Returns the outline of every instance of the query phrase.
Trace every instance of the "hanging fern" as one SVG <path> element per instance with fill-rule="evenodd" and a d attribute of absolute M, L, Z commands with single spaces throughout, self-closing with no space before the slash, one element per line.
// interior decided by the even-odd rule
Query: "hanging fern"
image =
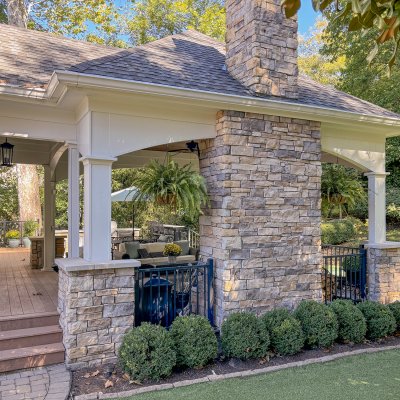
<path fill-rule="evenodd" d="M 139 169 L 137 177 L 135 181 L 135 185 L 139 190 L 134 200 L 138 202 L 152 200 L 159 205 L 166 205 L 178 210 L 182 210 L 188 215 L 193 215 L 201 213 L 201 207 L 208 205 L 208 198 L 205 180 L 200 174 L 193 170 L 190 164 L 180 167 L 174 160 L 168 160 L 165 164 L 161 164 L 158 160 L 152 160 L 146 167 Z"/>

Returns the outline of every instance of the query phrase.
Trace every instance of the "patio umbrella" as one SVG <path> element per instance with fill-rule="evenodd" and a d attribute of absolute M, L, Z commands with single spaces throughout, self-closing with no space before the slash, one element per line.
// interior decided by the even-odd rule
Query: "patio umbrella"
<path fill-rule="evenodd" d="M 132 203 L 132 225 L 133 230 L 132 235 L 134 239 L 135 217 L 135 205 L 134 201 L 133 201 L 139 192 L 139 189 L 133 186 L 133 187 L 126 188 L 112 193 L 111 196 L 111 201 L 114 202 L 127 202 L 131 201 Z"/>

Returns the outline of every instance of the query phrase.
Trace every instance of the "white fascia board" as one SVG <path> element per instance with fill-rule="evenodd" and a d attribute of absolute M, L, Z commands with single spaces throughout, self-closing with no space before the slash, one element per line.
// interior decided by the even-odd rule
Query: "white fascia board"
<path fill-rule="evenodd" d="M 324 122 L 337 123 L 358 127 L 363 126 L 363 129 L 388 136 L 395 136 L 400 135 L 400 119 L 388 117 L 363 114 L 329 108 L 293 103 L 271 99 L 256 98 L 251 96 L 243 96 L 204 91 L 195 89 L 181 88 L 164 85 L 79 73 L 71 71 L 54 71 L 46 91 L 40 96 L 33 90 L 20 91 L 23 89 L 9 87 L 9 92 L 5 93 L 0 90 L 0 94 L 10 94 L 15 89 L 15 95 L 24 96 L 31 98 L 44 99 L 51 103 L 60 103 L 69 87 L 98 89 L 99 90 L 110 90 L 128 93 L 153 95 L 159 97 L 168 97 L 178 101 L 183 101 L 194 105 L 219 109 L 233 110 L 284 116 Z"/>

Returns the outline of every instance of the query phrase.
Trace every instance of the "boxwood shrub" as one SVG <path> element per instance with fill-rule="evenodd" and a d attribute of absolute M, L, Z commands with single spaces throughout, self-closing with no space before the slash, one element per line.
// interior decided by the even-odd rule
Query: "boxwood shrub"
<path fill-rule="evenodd" d="M 321 238 L 322 244 L 327 244 L 336 245 L 344 243 L 353 239 L 356 235 L 355 223 L 354 220 L 348 219 L 343 219 L 339 220 L 334 220 L 325 222 L 321 224 Z"/>
<path fill-rule="evenodd" d="M 364 302 L 360 303 L 356 306 L 361 310 L 366 320 L 367 324 L 367 338 L 373 340 L 379 339 L 391 334 L 395 331 L 396 327 L 396 321 L 394 316 L 392 312 L 389 307 L 384 305 L 377 302 L 369 301 Z"/>
<path fill-rule="evenodd" d="M 122 368 L 126 372 L 134 379 L 141 381 L 146 380 L 157 380 L 169 376 L 176 363 L 176 355 L 172 338 L 169 332 L 159 325 L 154 325 L 144 322 L 141 326 L 134 328 L 126 334 L 119 350 L 119 360 Z"/>
<path fill-rule="evenodd" d="M 300 321 L 305 337 L 305 344 L 310 347 L 330 347 L 338 336 L 338 323 L 336 315 L 329 307 L 325 305 L 312 300 L 303 300 L 294 312 L 294 316 Z"/>
<path fill-rule="evenodd" d="M 267 354 L 270 341 L 268 332 L 260 321 L 254 314 L 246 312 L 232 313 L 222 324 L 221 329 L 221 343 L 224 354 L 229 357 L 234 357 L 246 360 L 246 359 L 262 357 Z"/>
<path fill-rule="evenodd" d="M 173 323 L 170 331 L 174 342 L 177 359 L 177 365 L 192 368 L 199 368 L 203 367 L 208 363 L 216 358 L 218 353 L 218 345 L 216 336 L 209 322 L 206 318 L 201 316 L 192 315 L 177 318 Z"/>
<path fill-rule="evenodd" d="M 274 328 L 280 325 L 286 319 L 290 318 L 291 314 L 287 309 L 283 308 L 278 308 L 264 314 L 260 318 L 261 321 L 270 334 Z"/>
<path fill-rule="evenodd" d="M 337 316 L 339 326 L 338 331 L 338 339 L 343 342 L 360 343 L 364 341 L 367 330 L 367 325 L 363 314 L 350 300 L 334 300 L 330 306 Z"/>
<path fill-rule="evenodd" d="M 281 355 L 292 355 L 300 352 L 304 345 L 305 340 L 300 321 L 290 315 L 288 318 L 284 320 L 278 325 L 273 328 L 270 335 L 271 339 L 271 346 L 275 352 Z"/>
<path fill-rule="evenodd" d="M 395 318 L 397 326 L 397 330 L 400 330 L 400 301 L 396 301 L 396 302 L 389 304 L 388 306 L 392 312 Z"/>

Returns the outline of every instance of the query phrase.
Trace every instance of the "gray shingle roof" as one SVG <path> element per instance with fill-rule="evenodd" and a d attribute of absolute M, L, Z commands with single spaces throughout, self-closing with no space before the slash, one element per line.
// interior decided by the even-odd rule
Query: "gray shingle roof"
<path fill-rule="evenodd" d="M 141 46 L 128 49 L 113 48 L 65 38 L 46 33 L 23 29 L 0 24 L 0 85 L 13 85 L 29 88 L 45 88 L 54 70 L 65 70 L 95 75 L 213 92 L 243 96 L 252 95 L 240 83 L 231 77 L 224 67 L 225 49 L 223 44 L 207 36 L 195 31 L 188 31 Z M 400 115 L 339 91 L 331 87 L 322 85 L 305 76 L 299 76 L 299 99 L 294 101 L 271 97 L 272 99 L 370 115 L 400 118 Z"/>

